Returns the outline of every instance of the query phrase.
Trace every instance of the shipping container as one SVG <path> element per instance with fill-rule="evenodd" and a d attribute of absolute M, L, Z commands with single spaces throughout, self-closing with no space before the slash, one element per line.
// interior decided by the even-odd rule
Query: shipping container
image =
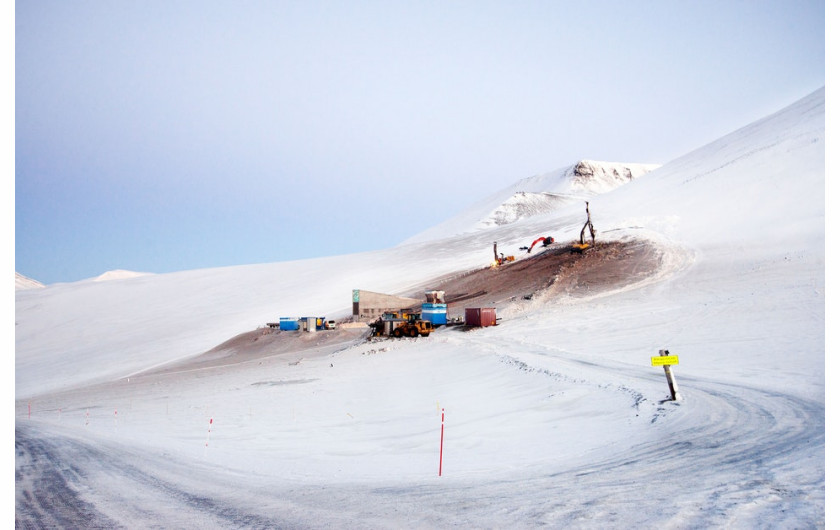
<path fill-rule="evenodd" d="M 299 324 L 296 318 L 286 317 L 281 317 L 279 320 L 279 328 L 281 331 L 298 330 L 299 328 Z"/>
<path fill-rule="evenodd" d="M 495 308 L 465 308 L 465 324 L 468 326 L 475 326 L 479 327 L 496 326 L 496 317 Z"/>
<path fill-rule="evenodd" d="M 448 313 L 447 304 L 441 303 L 422 303 L 421 318 L 424 320 L 428 320 L 433 326 L 446 325 L 448 318 Z"/>

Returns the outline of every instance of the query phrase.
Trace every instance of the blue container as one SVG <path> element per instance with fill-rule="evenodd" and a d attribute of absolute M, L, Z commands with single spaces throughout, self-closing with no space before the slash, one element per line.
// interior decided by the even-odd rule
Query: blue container
<path fill-rule="evenodd" d="M 293 319 L 288 317 L 281 317 L 279 320 L 279 328 L 282 332 L 282 330 L 299 330 L 299 325 L 297 319 Z"/>
<path fill-rule="evenodd" d="M 428 320 L 434 326 L 443 325 L 447 325 L 448 311 L 447 304 L 439 303 L 422 303 L 421 318 L 424 320 Z"/>

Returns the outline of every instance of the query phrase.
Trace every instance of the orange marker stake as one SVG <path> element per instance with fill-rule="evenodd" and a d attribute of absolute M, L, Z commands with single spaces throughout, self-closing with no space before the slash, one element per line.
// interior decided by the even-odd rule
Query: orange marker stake
<path fill-rule="evenodd" d="M 442 407 L 441 412 L 441 427 L 440 450 L 439 472 L 439 476 L 443 475 L 442 474 L 442 451 L 443 447 L 444 427 L 444 410 Z"/>
<path fill-rule="evenodd" d="M 213 420 L 211 417 L 210 419 L 207 434 L 207 438 L 205 444 L 205 454 L 207 449 L 209 445 L 210 434 L 212 427 Z"/>

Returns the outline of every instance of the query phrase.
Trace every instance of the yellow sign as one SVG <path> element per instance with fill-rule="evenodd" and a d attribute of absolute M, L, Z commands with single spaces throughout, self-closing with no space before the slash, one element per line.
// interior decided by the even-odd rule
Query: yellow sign
<path fill-rule="evenodd" d="M 675 365 L 679 364 L 678 356 L 674 355 L 667 356 L 663 356 L 651 357 L 652 366 Z"/>

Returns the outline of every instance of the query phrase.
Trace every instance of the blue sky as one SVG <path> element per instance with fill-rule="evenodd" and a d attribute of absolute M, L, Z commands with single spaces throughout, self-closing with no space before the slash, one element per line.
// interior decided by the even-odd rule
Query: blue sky
<path fill-rule="evenodd" d="M 583 158 L 616 162 L 665 163 L 791 103 L 825 85 L 825 4 L 811 1 L 489 2 L 163 2 L 40 1 L 15 3 L 14 80 L 15 270 L 44 283 L 77 281 L 116 269 L 158 273 L 344 254 L 389 247 L 456 214 L 472 202 L 522 178 L 568 166 Z"/>

